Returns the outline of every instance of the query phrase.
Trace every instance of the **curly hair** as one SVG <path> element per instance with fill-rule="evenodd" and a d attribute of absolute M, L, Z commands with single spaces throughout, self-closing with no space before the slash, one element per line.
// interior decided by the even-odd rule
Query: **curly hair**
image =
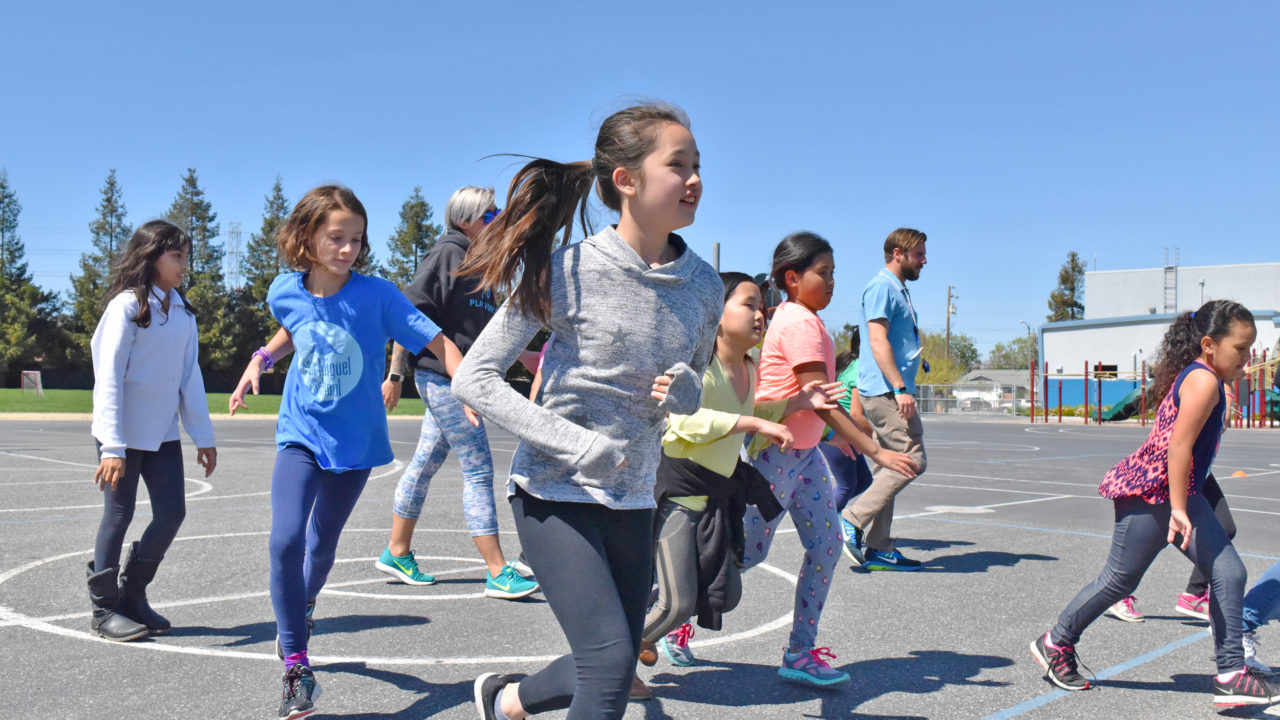
<path fill-rule="evenodd" d="M 1151 391 L 1152 403 L 1158 405 L 1168 393 L 1177 375 L 1201 354 L 1201 340 L 1206 337 L 1216 342 L 1229 334 L 1232 321 L 1255 327 L 1252 313 L 1241 304 L 1228 300 L 1211 300 L 1195 311 L 1183 313 L 1177 317 L 1163 338 L 1153 372 L 1154 379 Z"/>

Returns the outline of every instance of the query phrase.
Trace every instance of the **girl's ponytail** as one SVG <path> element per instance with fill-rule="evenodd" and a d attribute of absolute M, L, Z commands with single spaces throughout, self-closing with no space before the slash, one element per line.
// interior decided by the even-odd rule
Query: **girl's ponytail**
<path fill-rule="evenodd" d="M 611 178 L 616 167 L 636 171 L 655 144 L 663 126 L 671 122 L 689 128 L 689 118 L 675 106 L 658 103 L 629 107 L 606 118 L 598 133 L 593 160 L 566 164 L 536 158 L 521 169 L 510 184 L 505 209 L 472 245 L 457 275 L 478 277 L 481 289 L 502 290 L 515 286 L 511 299 L 517 309 L 546 323 L 550 313 L 550 258 L 557 233 L 563 230 L 561 246 L 571 238 L 575 210 L 585 231 L 592 231 L 586 217 L 589 197 L 593 184 L 604 206 L 619 213 L 622 208 L 621 196 Z"/>
<path fill-rule="evenodd" d="M 1158 405 L 1166 396 L 1178 374 L 1201 354 L 1201 340 L 1206 336 L 1217 342 L 1230 333 L 1230 326 L 1233 321 L 1244 323 L 1252 327 L 1254 323 L 1252 313 L 1241 304 L 1228 300 L 1211 300 L 1194 312 L 1185 312 L 1177 317 L 1163 338 L 1153 374 L 1154 378 L 1151 392 L 1152 402 Z"/>
<path fill-rule="evenodd" d="M 544 159 L 536 159 L 523 167 L 512 180 L 503 212 L 487 226 L 472 246 L 458 272 L 459 276 L 477 276 L 482 289 L 505 289 L 515 285 L 511 300 L 520 311 L 546 322 L 550 313 L 550 257 L 556 246 L 556 234 L 563 230 L 560 246 L 567 243 L 572 233 L 575 211 L 582 226 L 588 228 L 587 205 L 595 175 L 590 161 L 564 164 Z"/>

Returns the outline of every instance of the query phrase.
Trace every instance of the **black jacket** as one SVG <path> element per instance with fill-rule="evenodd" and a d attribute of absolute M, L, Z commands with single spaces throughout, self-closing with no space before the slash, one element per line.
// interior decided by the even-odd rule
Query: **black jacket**
<path fill-rule="evenodd" d="M 470 243 L 460 231 L 449 229 L 441 237 L 420 263 L 412 280 L 403 290 L 406 297 L 439 327 L 464 355 L 496 311 L 497 307 L 492 291 L 477 292 L 478 279 L 473 277 L 459 278 L 453 274 L 463 262 Z M 414 359 L 416 368 L 447 375 L 443 362 L 424 348 Z"/>

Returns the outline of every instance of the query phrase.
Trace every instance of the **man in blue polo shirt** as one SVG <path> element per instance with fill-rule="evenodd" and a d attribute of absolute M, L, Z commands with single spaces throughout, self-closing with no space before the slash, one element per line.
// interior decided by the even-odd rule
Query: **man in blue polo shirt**
<path fill-rule="evenodd" d="M 926 262 L 925 233 L 901 227 L 890 234 L 884 244 L 885 266 L 870 280 L 863 293 L 858 389 L 865 413 L 882 447 L 909 455 L 919 474 L 925 472 L 927 460 L 923 444 L 923 428 L 915 403 L 915 377 L 921 365 L 921 340 L 916 315 L 905 282 L 917 280 Z M 913 479 L 880 466 L 875 472 L 873 484 L 841 512 L 846 556 L 870 570 L 918 570 L 921 562 L 904 557 L 895 547 L 891 532 L 895 496 Z"/>

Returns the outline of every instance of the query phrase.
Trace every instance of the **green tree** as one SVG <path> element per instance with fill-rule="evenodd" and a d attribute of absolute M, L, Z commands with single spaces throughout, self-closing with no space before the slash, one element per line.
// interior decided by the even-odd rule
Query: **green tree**
<path fill-rule="evenodd" d="M 34 284 L 25 259 L 25 247 L 18 230 L 22 206 L 9 180 L 8 171 L 0 167 L 0 373 L 41 363 L 51 354 L 61 350 L 64 336 L 58 322 L 58 311 L 55 295 L 44 291 Z"/>
<path fill-rule="evenodd" d="M 1070 251 L 1058 274 L 1058 285 L 1051 293 L 1048 303 L 1050 314 L 1046 316 L 1049 321 L 1061 321 L 1082 319 L 1084 315 L 1084 282 L 1086 267 L 1076 251 Z"/>
<path fill-rule="evenodd" d="M 408 199 L 402 204 L 399 222 L 388 241 L 389 256 L 382 275 L 402 288 L 409 283 L 425 254 L 433 248 L 442 230 L 440 226 L 432 223 L 433 208 L 423 197 L 419 186 L 414 188 Z"/>
<path fill-rule="evenodd" d="M 1035 355 L 1036 347 L 1034 336 L 1028 335 L 1020 335 L 1005 343 L 998 343 L 993 347 L 984 366 L 989 369 L 1028 369 Z"/>
<path fill-rule="evenodd" d="M 192 239 L 192 248 L 189 258 L 186 295 L 197 314 L 199 328 L 200 362 L 203 371 L 216 373 L 229 369 L 233 362 L 244 359 L 235 357 L 233 308 L 225 284 L 223 269 L 224 248 L 216 240 L 221 230 L 216 223 L 217 216 L 199 184 L 197 170 L 189 168 L 167 214 L 168 219 L 184 229 Z"/>
<path fill-rule="evenodd" d="M 88 225 L 93 248 L 90 252 L 82 253 L 79 262 L 80 273 L 69 276 L 72 285 L 69 314 L 66 320 L 70 353 L 67 359 L 72 367 L 88 367 L 91 359 L 90 342 L 100 316 L 109 284 L 111 270 L 116 258 L 128 241 L 133 229 L 127 221 L 127 211 L 115 170 L 111 169 L 101 190 L 101 200 L 97 208 L 98 216 Z"/>
<path fill-rule="evenodd" d="M 977 363 L 980 357 L 973 339 L 964 333 L 952 332 L 950 353 L 948 354 L 945 334 L 921 330 L 922 358 L 930 364 L 930 373 L 924 373 L 923 362 L 916 376 L 916 384 L 946 385 L 958 383 Z"/>
<path fill-rule="evenodd" d="M 247 359 L 256 348 L 265 343 L 278 326 L 266 303 L 268 291 L 273 280 L 282 272 L 287 270 L 278 252 L 277 240 L 290 212 L 290 205 L 283 191 L 282 178 L 277 174 L 274 184 L 265 199 L 261 226 L 257 232 L 251 234 L 249 242 L 240 261 L 244 285 L 236 291 L 237 327 L 237 339 L 235 343 L 235 356 L 241 360 Z M 281 371 L 287 368 L 288 358 L 284 358 L 278 366 Z"/>

